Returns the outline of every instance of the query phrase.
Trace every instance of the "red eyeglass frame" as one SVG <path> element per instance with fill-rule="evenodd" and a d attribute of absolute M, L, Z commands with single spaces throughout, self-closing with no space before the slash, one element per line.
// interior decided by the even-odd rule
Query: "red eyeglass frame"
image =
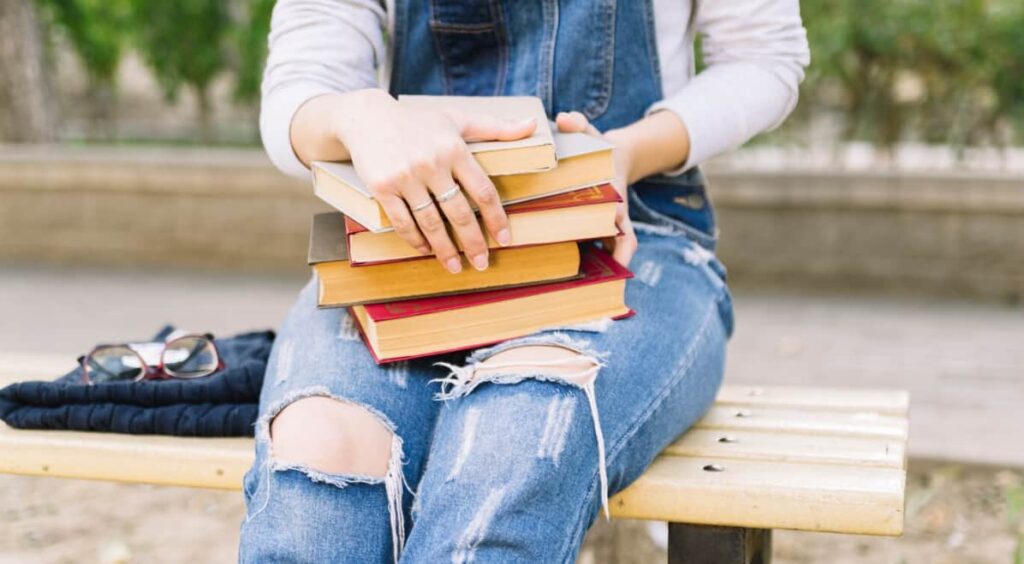
<path fill-rule="evenodd" d="M 160 363 L 156 366 L 148 364 L 140 353 L 132 347 L 132 343 L 101 344 L 94 347 L 88 354 L 80 356 L 77 360 L 82 370 L 82 379 L 85 384 L 92 385 L 97 384 L 90 379 L 87 360 L 97 351 L 106 348 L 123 347 L 131 351 L 138 359 L 143 369 L 139 376 L 127 381 L 137 382 L 147 380 L 180 379 L 192 379 L 206 377 L 222 370 L 227 367 L 211 333 L 204 334 L 187 334 L 179 335 L 163 343 L 163 348 L 160 353 Z M 203 339 L 209 342 L 217 359 L 217 367 L 209 373 L 202 376 L 195 376 L 190 378 L 178 376 L 166 370 L 164 359 L 164 354 L 171 343 L 188 338 L 197 339 Z"/>

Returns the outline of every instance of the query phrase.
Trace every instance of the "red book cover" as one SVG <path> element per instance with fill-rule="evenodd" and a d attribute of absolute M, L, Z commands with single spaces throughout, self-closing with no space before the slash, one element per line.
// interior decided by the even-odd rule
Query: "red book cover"
<path fill-rule="evenodd" d="M 620 195 L 611 184 L 603 184 L 530 201 L 510 205 L 505 208 L 507 214 L 534 212 L 562 208 L 622 201 Z M 351 245 L 351 235 L 370 230 L 349 217 L 345 215 L 345 229 Z"/>
<path fill-rule="evenodd" d="M 632 273 L 613 259 L 608 253 L 591 245 L 586 245 L 581 248 L 581 278 L 565 281 L 529 286 L 491 290 L 464 294 L 431 297 L 365 305 L 365 309 L 369 317 L 375 321 L 379 322 L 503 301 L 614 280 L 632 278 Z"/>

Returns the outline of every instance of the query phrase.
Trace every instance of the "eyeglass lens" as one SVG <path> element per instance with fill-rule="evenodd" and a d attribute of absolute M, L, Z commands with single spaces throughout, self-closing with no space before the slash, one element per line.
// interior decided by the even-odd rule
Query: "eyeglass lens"
<path fill-rule="evenodd" d="M 87 377 L 93 382 L 101 382 L 134 380 L 140 377 L 144 372 L 145 368 L 141 359 L 138 354 L 127 346 L 110 346 L 98 348 L 85 358 Z"/>
<path fill-rule="evenodd" d="M 195 378 L 209 375 L 217 370 L 218 362 L 218 356 L 212 341 L 203 337 L 184 337 L 168 342 L 163 353 L 164 370 L 169 374 L 178 378 Z"/>

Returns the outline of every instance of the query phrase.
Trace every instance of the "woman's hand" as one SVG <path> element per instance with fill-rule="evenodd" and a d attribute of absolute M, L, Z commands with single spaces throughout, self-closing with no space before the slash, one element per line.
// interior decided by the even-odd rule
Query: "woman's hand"
<path fill-rule="evenodd" d="M 332 100 L 330 95 L 311 100 L 327 107 L 328 111 L 319 115 L 327 118 L 330 133 L 343 145 L 361 178 L 384 210 L 398 234 L 423 254 L 433 252 L 444 267 L 454 274 L 463 269 L 458 251 L 445 226 L 444 217 L 453 226 L 456 236 L 472 265 L 479 270 L 488 268 L 488 245 L 470 203 L 476 203 L 488 232 L 501 245 L 509 244 L 510 238 L 507 218 L 494 185 L 473 157 L 466 145 L 467 140 L 513 140 L 530 136 L 537 125 L 533 119 L 515 123 L 484 116 L 422 110 L 404 107 L 382 90 L 367 90 L 340 95 L 345 99 Z"/>
<path fill-rule="evenodd" d="M 616 223 L 621 232 L 618 236 L 606 240 L 606 246 L 610 248 L 613 257 L 623 266 L 627 266 L 636 250 L 638 245 L 637 239 L 628 212 L 628 199 L 627 188 L 631 180 L 632 164 L 632 152 L 626 142 L 628 138 L 616 139 L 614 130 L 603 135 L 592 125 L 588 121 L 584 115 L 578 112 L 564 112 L 556 115 L 556 124 L 561 132 L 580 132 L 599 137 L 604 137 L 616 145 L 614 153 L 616 178 L 612 184 L 623 198 L 617 210 Z"/>

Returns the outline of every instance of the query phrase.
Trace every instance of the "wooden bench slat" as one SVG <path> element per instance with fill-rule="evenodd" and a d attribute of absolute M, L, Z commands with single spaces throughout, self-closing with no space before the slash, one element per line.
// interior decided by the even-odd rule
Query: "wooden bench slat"
<path fill-rule="evenodd" d="M 181 486 L 226 489 L 241 489 L 241 477 L 251 464 L 254 456 L 253 441 L 249 438 L 197 438 L 60 431 L 16 430 L 0 423 L 0 473 Z"/>
<path fill-rule="evenodd" d="M 696 424 L 697 428 L 709 429 L 742 430 L 787 433 L 824 434 L 841 436 L 886 438 L 896 440 L 906 440 L 908 429 L 907 418 L 879 414 L 875 412 L 836 412 L 721 405 L 717 404 Z"/>
<path fill-rule="evenodd" d="M 901 519 L 904 472 L 900 469 L 863 467 L 662 455 L 639 480 L 613 500 L 612 512 L 614 516 L 736 526 L 785 528 L 875 534 L 898 534 Z M 216 439 L 157 437 L 52 431 L 17 431 L 4 427 L 0 429 L 0 450 L 13 455 L 0 458 L 0 472 L 9 473 L 237 490 L 253 456 L 251 439 Z M 722 472 L 706 472 L 703 466 L 717 463 L 726 469 Z"/>
<path fill-rule="evenodd" d="M 660 456 L 638 480 L 611 500 L 612 514 L 619 517 L 756 528 L 784 528 L 815 531 L 898 536 L 902 532 L 904 499 L 905 472 L 900 469 L 705 458 Z M 725 469 L 720 472 L 705 471 L 704 466 L 715 464 Z"/>
<path fill-rule="evenodd" d="M 733 430 L 692 429 L 663 451 L 667 455 L 698 457 L 731 458 L 788 462 L 807 462 L 886 467 L 900 469 L 905 466 L 905 447 L 902 442 L 889 439 L 786 433 L 771 433 Z"/>
<path fill-rule="evenodd" d="M 893 390 L 859 389 L 844 389 L 785 386 L 758 386 L 732 385 L 723 387 L 717 397 L 717 404 L 756 407 L 795 408 L 809 410 L 815 410 L 849 412 L 875 412 L 888 415 L 905 416 L 909 413 L 909 393 L 905 391 Z"/>

